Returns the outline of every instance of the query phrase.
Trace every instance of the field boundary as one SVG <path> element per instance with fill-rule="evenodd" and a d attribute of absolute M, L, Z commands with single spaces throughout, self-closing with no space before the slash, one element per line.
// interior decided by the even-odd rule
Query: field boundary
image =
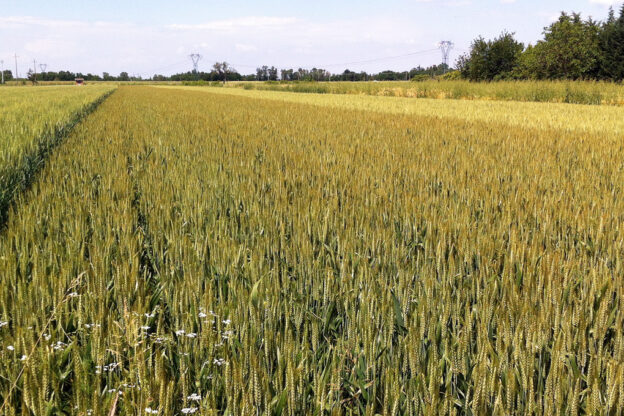
<path fill-rule="evenodd" d="M 5 227 L 8 219 L 9 211 L 17 195 L 27 190 L 33 182 L 54 149 L 63 142 L 78 124 L 90 114 L 117 89 L 114 89 L 105 93 L 92 102 L 85 105 L 71 115 L 66 123 L 52 128 L 38 138 L 35 145 L 35 150 L 22 156 L 15 166 L 0 167 L 0 233 Z"/>

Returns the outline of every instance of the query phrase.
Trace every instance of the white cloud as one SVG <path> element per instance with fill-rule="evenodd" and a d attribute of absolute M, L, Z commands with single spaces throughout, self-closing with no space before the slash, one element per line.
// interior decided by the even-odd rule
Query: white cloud
<path fill-rule="evenodd" d="M 543 22 L 549 24 L 558 21 L 561 15 L 561 12 L 545 11 L 541 11 L 537 13 L 537 15 L 542 21 Z"/>
<path fill-rule="evenodd" d="M 355 62 L 431 49 L 425 27 L 416 23 L 409 17 L 370 17 L 348 18 L 319 22 L 292 17 L 252 16 L 233 19 L 208 21 L 198 24 L 145 25 L 100 21 L 54 20 L 25 16 L 0 17 L 0 38 L 8 40 L 0 45 L 0 58 L 8 62 L 15 51 L 19 56 L 20 74 L 25 73 L 34 60 L 48 64 L 48 70 L 68 69 L 75 71 L 98 73 L 105 71 L 115 74 L 124 71 L 131 73 L 138 72 L 147 77 L 159 72 L 166 74 L 189 70 L 191 65 L 188 55 L 196 52 L 204 55 L 199 69 L 207 69 L 216 61 L 227 61 L 243 73 L 253 72 L 256 66 L 265 64 L 280 67 L 325 67 L 333 71 L 341 71 L 345 68 L 335 63 Z M 433 54 L 383 61 L 365 65 L 349 65 L 351 70 L 378 70 L 434 63 L 439 60 L 439 54 Z"/>
<path fill-rule="evenodd" d="M 8 17 L 0 17 L 0 28 L 22 28 L 31 26 L 35 26 L 51 28 L 70 28 L 83 27 L 87 24 L 85 22 L 64 20 L 60 20 L 44 19 L 31 16 L 10 16 Z"/>
<path fill-rule="evenodd" d="M 590 3 L 603 5 L 608 6 L 612 6 L 621 3 L 622 0 L 589 0 L 590 2 Z"/>
<path fill-rule="evenodd" d="M 256 46 L 248 44 L 237 43 L 236 45 L 235 43 L 235 49 L 238 51 L 242 52 L 246 52 L 257 51 L 258 49 Z"/>
<path fill-rule="evenodd" d="M 54 50 L 54 54 L 58 57 L 64 57 L 66 58 L 74 56 L 78 52 L 85 52 L 77 40 L 46 38 L 41 38 L 30 41 L 24 45 L 24 50 L 36 56 L 44 55 L 49 53 Z"/>
<path fill-rule="evenodd" d="M 473 6 L 473 3 L 471 0 L 453 0 L 445 3 L 445 6 L 454 8 L 459 7 Z"/>
<path fill-rule="evenodd" d="M 244 29 L 265 29 L 278 28 L 291 25 L 299 20 L 293 17 L 277 17 L 255 16 L 207 22 L 202 24 L 172 24 L 165 27 L 178 30 L 220 31 L 234 31 Z"/>

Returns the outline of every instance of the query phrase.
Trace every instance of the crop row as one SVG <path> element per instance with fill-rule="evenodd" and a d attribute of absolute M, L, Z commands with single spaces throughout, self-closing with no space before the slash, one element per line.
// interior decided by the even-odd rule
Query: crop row
<path fill-rule="evenodd" d="M 503 124 L 339 109 L 174 89 L 122 86 L 73 132 L 11 214 L 6 232 L 0 238 L 0 398 L 6 414 L 252 414 L 597 414 L 624 411 L 624 316 L 622 312 L 623 147 L 615 137 L 535 127 L 513 128 Z"/>
<path fill-rule="evenodd" d="M 15 195 L 22 191 L 28 184 L 44 162 L 52 148 L 88 113 L 112 90 L 112 85 L 86 88 L 66 88 L 50 87 L 33 89 L 7 87 L 0 90 L 0 162 L 0 225 L 5 224 L 8 207 Z"/>

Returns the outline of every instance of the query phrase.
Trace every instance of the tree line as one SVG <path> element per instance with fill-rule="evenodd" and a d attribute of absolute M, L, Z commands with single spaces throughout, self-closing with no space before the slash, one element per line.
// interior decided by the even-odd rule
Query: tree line
<path fill-rule="evenodd" d="M 141 80 L 141 76 L 130 75 L 126 72 L 122 72 L 116 76 L 112 75 L 107 72 L 103 72 L 101 76 L 96 74 L 67 71 L 67 70 L 56 71 L 34 72 L 31 68 L 27 74 L 26 80 L 35 81 L 73 81 L 77 78 L 82 78 L 87 81 L 124 81 Z M 10 81 L 15 79 L 11 70 L 4 70 L 4 77 L 5 81 Z"/>
<path fill-rule="evenodd" d="M 513 33 L 504 32 L 499 36 L 489 41 L 480 36 L 473 41 L 469 52 L 458 59 L 456 65 L 462 76 L 473 81 L 486 81 L 510 79 L 557 79 L 622 81 L 624 77 L 624 4 L 617 16 L 611 8 L 608 17 L 602 22 L 582 18 L 579 13 L 569 13 L 562 12 L 558 19 L 543 30 L 543 38 L 534 45 L 526 45 L 516 40 Z"/>
<path fill-rule="evenodd" d="M 27 79 L 33 82 L 44 81 L 73 81 L 77 78 L 82 78 L 86 81 L 140 81 L 144 80 L 161 81 L 202 81 L 211 82 L 218 81 L 222 82 L 229 81 L 276 81 L 280 80 L 289 81 L 368 81 L 375 80 L 379 81 L 408 80 L 416 77 L 431 78 L 448 72 L 451 68 L 444 64 L 430 66 L 426 68 L 419 66 L 407 71 L 396 71 L 388 70 L 377 73 L 355 72 L 347 69 L 340 73 L 332 73 L 327 70 L 318 68 L 306 69 L 302 68 L 294 69 L 278 69 L 274 66 L 262 66 L 257 68 L 255 73 L 243 75 L 230 66 L 227 62 L 216 62 L 210 71 L 190 71 L 178 73 L 168 76 L 157 74 L 145 79 L 139 75 L 131 75 L 127 72 L 122 72 L 117 76 L 104 71 L 102 75 L 67 71 L 49 71 L 36 73 L 30 69 L 27 75 Z M 11 70 L 4 70 L 5 80 L 9 81 L 14 79 Z"/>
<path fill-rule="evenodd" d="M 407 71 L 396 71 L 388 70 L 377 73 L 357 72 L 346 69 L 340 73 L 332 73 L 326 69 L 318 68 L 306 69 L 302 68 L 294 69 L 279 69 L 274 66 L 264 65 L 256 69 L 255 73 L 242 75 L 225 62 L 216 63 L 211 72 L 196 72 L 190 71 L 169 76 L 155 75 L 150 79 L 157 81 L 192 81 L 196 80 L 207 81 L 223 81 L 227 80 L 240 81 L 363 81 L 376 80 L 380 81 L 401 80 L 408 80 L 419 76 L 432 77 L 444 74 L 451 69 L 444 64 L 430 66 L 426 68 L 419 66 Z"/>

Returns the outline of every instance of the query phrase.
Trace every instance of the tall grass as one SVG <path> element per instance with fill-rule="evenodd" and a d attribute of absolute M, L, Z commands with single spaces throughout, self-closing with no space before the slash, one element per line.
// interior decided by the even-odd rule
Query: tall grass
<path fill-rule="evenodd" d="M 228 86 L 249 89 L 283 91 L 305 93 L 358 94 L 368 95 L 419 98 L 516 101 L 534 102 L 567 103 L 599 105 L 624 105 L 624 88 L 621 84 L 602 82 L 558 81 L 506 81 L 487 83 L 475 83 L 464 81 L 447 81 L 397 82 L 297 82 L 268 83 L 260 82 L 232 82 Z"/>
<path fill-rule="evenodd" d="M 568 131 L 541 125 L 514 127 L 501 123 L 361 111 L 174 89 L 121 87 L 72 133 L 13 211 L 6 231 L 0 238 L 0 401 L 6 414 L 290 414 L 618 414 L 624 412 L 624 315 L 622 311 L 622 218 L 623 151 L 620 136 Z"/>

